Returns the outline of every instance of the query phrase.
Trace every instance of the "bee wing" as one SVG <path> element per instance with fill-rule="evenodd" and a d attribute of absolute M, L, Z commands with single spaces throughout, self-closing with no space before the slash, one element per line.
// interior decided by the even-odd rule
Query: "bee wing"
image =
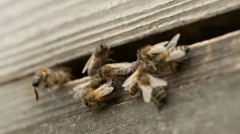
<path fill-rule="evenodd" d="M 96 99 L 98 99 L 107 95 L 111 93 L 114 89 L 114 87 L 105 87 L 107 88 L 103 88 L 100 93 L 99 91 L 96 95 Z"/>
<path fill-rule="evenodd" d="M 152 94 L 152 90 L 153 90 L 151 86 L 148 85 L 146 86 L 139 84 L 139 86 L 142 92 L 143 98 L 143 99 L 146 103 L 150 102 Z"/>
<path fill-rule="evenodd" d="M 125 91 L 130 91 L 131 88 L 135 86 L 136 83 L 137 85 L 137 81 L 133 80 L 135 81 L 132 81 L 131 85 L 128 85 L 125 87 L 124 88 Z"/>
<path fill-rule="evenodd" d="M 109 81 L 105 83 L 95 90 L 94 92 L 96 92 L 96 99 L 103 97 L 107 95 L 113 91 L 115 89 L 113 87 L 109 87 L 112 83 L 112 81 Z"/>
<path fill-rule="evenodd" d="M 107 64 L 114 68 L 114 70 L 113 74 L 116 75 L 122 75 L 129 74 L 132 70 L 132 64 L 128 62 L 121 62 L 123 63 L 119 63 Z"/>
<path fill-rule="evenodd" d="M 132 82 L 134 77 L 137 75 L 138 71 L 137 70 L 127 78 L 124 82 L 122 86 L 122 87 L 127 87 L 129 84 L 130 86 Z M 124 89 L 127 90 L 126 88 Z"/>
<path fill-rule="evenodd" d="M 165 59 L 166 62 L 176 60 L 181 58 L 185 56 L 186 54 L 186 52 L 182 50 L 178 49 L 180 50 L 175 50 L 171 52 L 170 52 L 169 56 Z"/>
<path fill-rule="evenodd" d="M 138 67 L 139 63 L 139 61 L 133 61 L 135 62 L 131 62 L 131 70 L 135 71 Z"/>
<path fill-rule="evenodd" d="M 125 87 L 124 88 L 125 91 L 129 90 L 129 85 Z"/>
<path fill-rule="evenodd" d="M 169 43 L 169 41 L 166 41 L 159 43 L 153 46 L 147 53 L 148 54 L 153 54 L 160 53 L 166 50 L 166 49 L 165 45 Z"/>
<path fill-rule="evenodd" d="M 96 89 L 94 92 L 96 92 L 100 91 L 105 88 L 109 87 L 112 83 L 114 81 L 110 80 L 112 81 L 109 81 L 105 83 Z"/>
<path fill-rule="evenodd" d="M 150 83 L 151 87 L 153 87 L 154 88 L 160 86 L 158 87 L 167 86 L 167 82 L 165 80 L 155 77 L 151 76 L 153 75 L 148 75 L 150 79 Z"/>
<path fill-rule="evenodd" d="M 86 87 L 87 88 L 82 88 L 82 89 L 77 91 L 73 96 L 74 99 L 77 99 L 82 98 L 88 94 L 90 92 L 88 88 Z"/>
<path fill-rule="evenodd" d="M 82 71 L 82 73 L 85 73 L 88 68 L 90 64 L 93 59 L 93 54 L 88 60 L 84 67 Z"/>
<path fill-rule="evenodd" d="M 122 63 L 118 63 L 106 64 L 112 66 L 114 68 L 124 67 L 127 66 L 127 67 L 131 66 L 131 63 L 129 62 L 120 62 Z"/>
<path fill-rule="evenodd" d="M 180 37 L 180 34 L 179 33 L 177 34 L 171 39 L 169 43 L 166 47 L 167 50 L 170 49 L 174 48 L 177 44 L 178 41 Z"/>
<path fill-rule="evenodd" d="M 85 82 L 87 83 L 82 83 L 78 85 L 73 88 L 73 91 L 77 91 L 80 90 L 85 87 L 89 85 L 90 82 Z"/>

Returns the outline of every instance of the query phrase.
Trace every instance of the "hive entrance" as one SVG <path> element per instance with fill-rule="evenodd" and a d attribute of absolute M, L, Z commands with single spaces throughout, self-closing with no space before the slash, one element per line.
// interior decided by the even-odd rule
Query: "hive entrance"
<path fill-rule="evenodd" d="M 240 14 L 240 10 L 236 10 L 231 12 L 223 14 L 213 17 L 196 22 L 190 23 L 187 25 L 182 26 L 159 34 L 155 34 L 147 37 L 145 37 L 136 41 L 111 48 L 113 52 L 111 56 L 109 57 L 119 62 L 131 62 L 136 60 L 136 52 L 138 48 L 151 44 L 152 45 L 156 44 L 160 42 L 170 40 L 176 33 L 180 33 L 182 35 L 181 36 L 178 42 L 178 45 L 188 45 L 210 39 L 227 33 L 240 29 L 240 18 L 235 16 L 237 16 Z M 90 54 L 89 56 L 80 57 L 62 64 L 60 64 L 56 67 L 62 67 L 62 66 L 71 68 L 73 72 L 73 74 L 78 78 L 80 78 L 87 75 L 85 74 L 80 73 L 82 72 L 83 67 L 89 58 Z"/>

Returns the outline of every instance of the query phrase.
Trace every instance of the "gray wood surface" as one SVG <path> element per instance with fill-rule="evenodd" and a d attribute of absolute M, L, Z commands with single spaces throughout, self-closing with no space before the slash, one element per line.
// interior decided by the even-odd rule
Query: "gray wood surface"
<path fill-rule="evenodd" d="M 116 46 L 140 39 L 149 35 L 162 32 L 206 18 L 234 10 L 240 7 L 240 0 L 207 0 L 203 1 L 191 0 L 153 0 L 149 1 L 143 0 L 70 0 L 21 0 L 17 1 L 9 0 L 1 0 L 0 5 L 0 45 L 0 84 L 8 81 L 26 76 L 32 73 L 37 69 L 41 67 L 50 67 L 77 57 L 89 54 L 100 41 L 102 35 L 106 42 L 112 46 Z"/>
<path fill-rule="evenodd" d="M 49 93 L 48 91 L 40 90 L 40 101 L 36 104 L 34 100 L 34 95 L 29 84 L 30 77 L 26 77 L 22 79 L 9 83 L 5 84 L 0 87 L 3 92 L 0 92 L 0 105 L 1 109 L 0 120 L 0 133 L 23 134 L 39 134 L 43 133 L 60 134 L 64 134 L 87 133 L 92 134 L 119 133 L 130 133 L 153 134 L 157 133 L 168 134 L 187 134 L 200 133 L 211 134 L 216 133 L 220 134 L 233 133 L 238 133 L 240 130 L 240 118 L 239 114 L 240 108 L 239 98 L 240 92 L 240 74 L 240 31 L 236 31 L 216 38 L 191 45 L 191 50 L 189 54 L 186 58 L 186 61 L 190 60 L 190 65 L 184 67 L 176 76 L 171 74 L 163 77 L 169 82 L 169 88 L 168 92 L 169 99 L 168 104 L 164 106 L 160 113 L 152 103 L 148 104 L 143 103 L 139 97 L 131 97 L 126 93 L 119 89 L 120 93 L 116 95 L 113 101 L 116 105 L 107 106 L 102 110 L 96 108 L 92 111 L 82 106 L 80 101 L 72 100 L 73 93 L 71 89 L 75 84 L 70 84 L 64 88 L 56 90 L 54 94 Z"/>

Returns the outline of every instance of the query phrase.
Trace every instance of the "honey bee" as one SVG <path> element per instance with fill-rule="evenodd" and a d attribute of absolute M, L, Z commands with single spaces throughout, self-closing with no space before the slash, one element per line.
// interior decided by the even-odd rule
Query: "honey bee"
<path fill-rule="evenodd" d="M 95 90 L 93 91 L 88 92 L 88 94 L 82 97 L 82 101 L 84 105 L 85 106 L 90 108 L 91 110 L 91 105 L 92 107 L 95 103 L 96 104 L 101 108 L 100 104 L 99 103 L 100 101 L 104 101 L 106 97 L 108 97 L 112 92 L 113 94 L 114 89 L 115 88 L 111 86 L 112 82 L 113 81 L 109 81 L 103 84 Z"/>
<path fill-rule="evenodd" d="M 148 103 L 151 99 L 153 89 L 157 87 L 160 87 L 167 86 L 167 82 L 165 80 L 155 77 L 145 71 L 147 71 L 147 66 L 144 62 L 143 64 L 141 64 L 135 72 L 128 78 L 126 80 L 123 84 L 124 90 L 129 91 L 131 95 L 132 95 L 136 94 L 139 90 L 140 88 L 142 93 L 143 99 L 144 101 Z"/>
<path fill-rule="evenodd" d="M 171 67 L 170 68 L 175 74 L 174 65 L 176 63 L 182 63 L 178 61 L 188 53 L 190 49 L 186 46 L 178 46 L 176 47 L 171 49 L 163 52 L 157 55 L 155 59 L 154 58 L 155 62 L 159 65 L 157 65 L 158 67 L 161 71 L 167 67 Z"/>
<path fill-rule="evenodd" d="M 162 42 L 152 46 L 150 45 L 148 45 L 144 47 L 137 50 L 137 54 L 138 60 L 144 60 L 142 61 L 151 60 L 154 58 L 155 58 L 156 54 L 158 54 L 167 50 L 174 48 L 177 44 L 179 37 L 180 39 L 180 34 L 175 35 L 173 38 L 172 38 L 170 42 L 166 41 Z"/>
<path fill-rule="evenodd" d="M 67 82 L 73 80 L 71 79 L 75 79 L 74 78 L 69 72 L 61 70 L 55 70 L 55 71 L 51 69 L 46 68 L 42 68 L 42 69 L 37 70 L 32 78 L 32 79 L 31 83 L 34 88 L 35 96 L 37 101 L 39 100 L 39 96 L 37 90 L 39 87 L 43 86 L 50 89 L 53 93 L 53 91 L 52 87 L 57 86 L 61 86 Z"/>
<path fill-rule="evenodd" d="M 104 42 L 105 43 L 102 43 L 97 47 L 96 48 L 92 55 L 87 62 L 84 67 L 82 71 L 82 73 L 85 73 L 87 69 L 88 71 L 88 75 L 91 76 L 95 76 L 97 74 L 97 70 L 107 62 L 110 51 L 110 47 Z"/>
<path fill-rule="evenodd" d="M 83 98 L 91 91 L 94 91 L 95 90 L 103 84 L 103 83 L 102 79 L 98 78 L 94 78 L 94 79 L 89 82 L 88 82 L 81 84 L 78 85 L 73 88 L 74 91 L 76 92 L 73 97 L 74 99 Z"/>
<path fill-rule="evenodd" d="M 145 72 L 146 72 L 147 68 L 146 70 L 147 67 L 146 64 L 145 64 L 142 62 L 140 62 L 138 67 L 136 71 L 132 74 L 123 82 L 122 87 L 124 87 L 124 90 L 129 92 L 131 95 L 135 95 L 139 90 L 138 84 L 137 81 L 137 77 L 140 73 Z"/>
<path fill-rule="evenodd" d="M 123 63 L 119 63 L 107 64 L 101 67 L 99 71 L 98 72 L 98 76 L 107 81 L 112 80 L 114 78 L 123 78 L 127 75 L 128 75 L 133 72 L 134 69 L 136 65 L 136 63 L 122 62 Z"/>

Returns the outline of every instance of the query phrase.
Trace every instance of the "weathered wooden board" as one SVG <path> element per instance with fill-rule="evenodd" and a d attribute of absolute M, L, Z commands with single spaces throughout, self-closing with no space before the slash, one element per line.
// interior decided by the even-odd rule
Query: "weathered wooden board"
<path fill-rule="evenodd" d="M 29 0 L 19 1 L 5 0 L 0 2 L 0 30 L 0 78 L 0 83 L 2 83 L 31 74 L 37 69 L 41 67 L 48 67 L 88 54 L 101 41 L 101 35 L 111 46 L 115 46 L 127 43 L 141 38 L 150 35 L 163 32 L 167 30 L 199 20 L 228 12 L 240 8 L 240 0 L 209 0 L 205 1 L 187 0 L 153 0 L 149 1 L 143 0 L 100 0 L 96 1 L 82 0 L 73 0 L 69 1 L 59 0 L 43 0 L 39 1 Z"/>
<path fill-rule="evenodd" d="M 0 133 L 32 134 L 47 133 L 59 134 L 82 133 L 158 133 L 166 134 L 171 133 L 173 134 L 180 133 L 190 134 L 195 133 L 217 133 L 221 134 L 230 133 L 236 133 L 240 131 L 239 126 L 240 122 L 239 113 L 239 104 L 240 86 L 239 82 L 240 78 L 239 71 L 240 73 L 240 30 L 214 39 L 198 43 L 191 45 L 191 51 L 186 59 L 191 61 L 190 65 L 183 68 L 176 76 L 172 75 L 167 75 L 164 79 L 168 80 L 170 85 L 168 90 L 169 100 L 168 104 L 164 107 L 160 113 L 152 103 L 148 104 L 143 103 L 139 98 L 132 98 L 126 93 L 121 93 L 118 97 L 114 99 L 115 105 L 105 107 L 103 110 L 96 109 L 91 111 L 81 105 L 81 101 L 77 101 L 72 99 L 73 94 L 71 85 L 61 89 L 57 90 L 52 94 L 46 91 L 40 91 L 40 101 L 35 104 L 33 92 L 29 84 L 29 77 L 6 84 L 0 87 L 5 92 L 0 92 L 0 102 L 1 112 Z"/>

